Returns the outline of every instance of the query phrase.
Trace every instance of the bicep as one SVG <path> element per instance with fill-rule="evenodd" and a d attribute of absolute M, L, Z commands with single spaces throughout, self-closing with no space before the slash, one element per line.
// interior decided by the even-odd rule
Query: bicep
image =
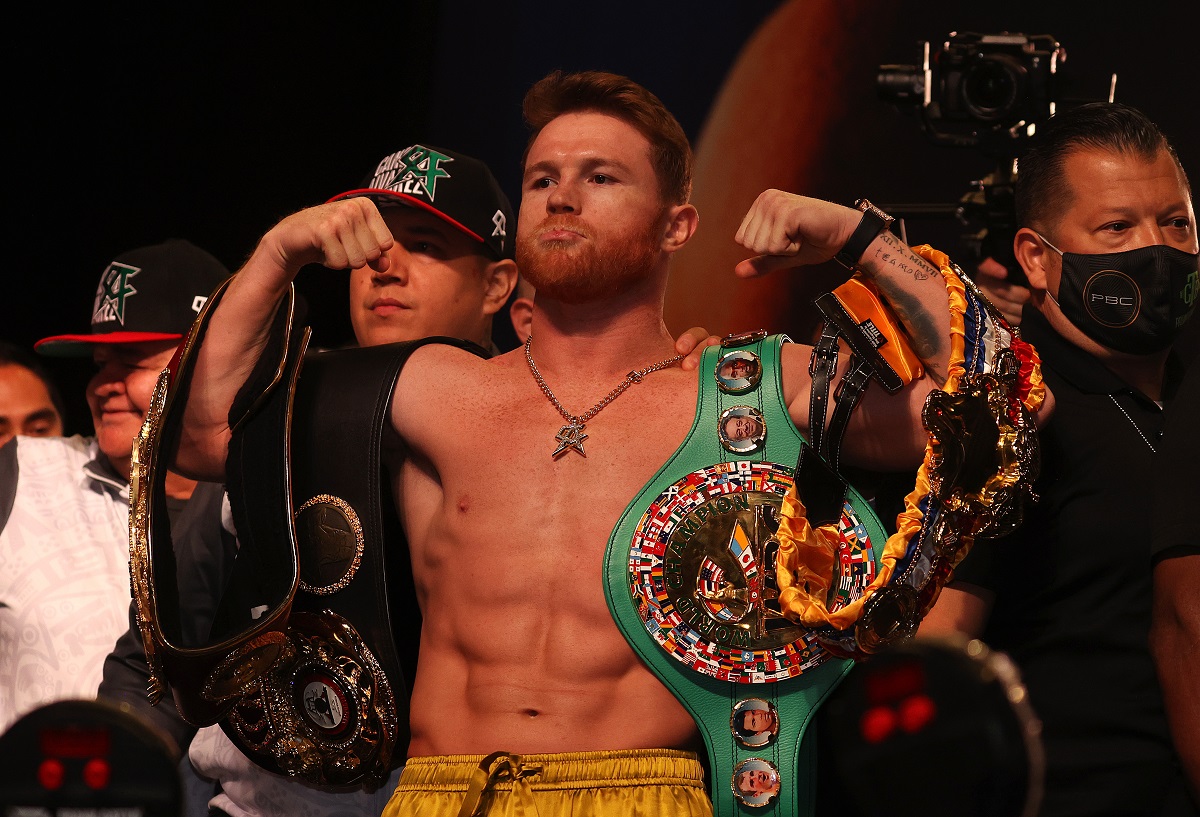
<path fill-rule="evenodd" d="M 1153 581 L 1152 646 L 1160 660 L 1176 653 L 1179 646 L 1189 648 L 1200 657 L 1200 589 L 1200 555 L 1191 554 L 1179 557 L 1162 559 L 1154 568 Z"/>
<path fill-rule="evenodd" d="M 1161 559 L 1154 568 L 1153 609 L 1150 642 L 1162 690 L 1172 734 L 1177 750 L 1193 786 L 1200 791 L 1200 700 L 1195 693 L 1196 678 L 1200 671 L 1200 592 L 1200 553 Z"/>
<path fill-rule="evenodd" d="M 877 470 L 917 469 L 923 459 L 930 436 L 922 421 L 923 408 L 930 393 L 936 387 L 931 378 L 922 377 L 893 394 L 888 392 L 877 382 L 871 382 L 851 420 L 843 448 L 846 461 L 857 466 Z"/>

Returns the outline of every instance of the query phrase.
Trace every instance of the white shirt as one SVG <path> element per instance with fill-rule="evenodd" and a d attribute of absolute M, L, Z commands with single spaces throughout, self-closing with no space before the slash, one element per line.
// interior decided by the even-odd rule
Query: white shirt
<path fill-rule="evenodd" d="M 69 438 L 16 438 L 19 471 L 12 513 L 0 534 L 0 734 L 18 718 L 41 705 L 63 699 L 96 697 L 104 660 L 129 625 L 130 588 L 128 534 L 128 485 L 99 465 L 95 440 L 77 435 Z"/>

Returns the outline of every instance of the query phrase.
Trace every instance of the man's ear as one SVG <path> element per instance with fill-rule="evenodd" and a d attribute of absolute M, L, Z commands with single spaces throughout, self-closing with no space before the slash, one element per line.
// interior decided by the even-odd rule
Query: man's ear
<path fill-rule="evenodd" d="M 518 271 L 515 261 L 508 259 L 489 263 L 484 269 L 484 283 L 485 289 L 483 305 L 484 313 L 490 316 L 495 314 L 504 307 L 517 283 Z"/>
<path fill-rule="evenodd" d="M 518 297 L 513 300 L 509 313 L 515 336 L 522 343 L 527 339 L 531 331 L 534 308 L 534 299 L 527 297 Z"/>
<path fill-rule="evenodd" d="M 693 235 L 698 225 L 698 212 L 692 204 L 681 204 L 668 208 L 666 228 L 661 248 L 668 253 L 673 253 L 680 249 Z"/>
<path fill-rule="evenodd" d="M 1048 248 L 1037 232 L 1027 227 L 1021 227 L 1014 236 L 1014 255 L 1021 266 L 1033 290 L 1044 292 L 1048 289 L 1047 266 L 1054 251 Z"/>

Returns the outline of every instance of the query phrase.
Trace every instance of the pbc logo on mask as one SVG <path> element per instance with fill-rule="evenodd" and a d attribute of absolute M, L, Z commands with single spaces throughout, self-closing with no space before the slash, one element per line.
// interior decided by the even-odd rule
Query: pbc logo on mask
<path fill-rule="evenodd" d="M 1130 325 L 1137 319 L 1141 305 L 1141 292 L 1133 279 L 1123 273 L 1113 270 L 1104 270 L 1092 276 L 1087 282 L 1084 288 L 1084 301 L 1089 315 L 1101 325 L 1111 328 L 1120 328 Z"/>

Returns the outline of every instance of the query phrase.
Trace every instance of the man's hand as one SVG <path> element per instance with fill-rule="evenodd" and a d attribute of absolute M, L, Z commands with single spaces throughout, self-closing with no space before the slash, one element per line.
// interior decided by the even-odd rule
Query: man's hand
<path fill-rule="evenodd" d="M 699 365 L 701 357 L 705 348 L 719 344 L 721 339 L 717 336 L 711 335 L 703 327 L 692 327 L 685 332 L 676 340 L 675 348 L 678 353 L 687 355 L 681 363 L 681 368 L 686 371 L 695 370 Z"/>
<path fill-rule="evenodd" d="M 741 277 L 755 277 L 777 269 L 820 263 L 831 259 L 849 239 L 862 217 L 861 212 L 852 208 L 821 200 L 801 196 L 770 188 L 760 194 L 744 218 L 735 237 L 736 241 L 757 255 L 738 264 L 734 273 Z"/>
<path fill-rule="evenodd" d="M 223 480 L 229 437 L 229 412 L 239 391 L 251 376 L 255 364 L 266 347 L 272 319 L 296 275 L 305 265 L 320 264 L 333 269 L 370 267 L 384 272 L 388 265 L 387 252 L 394 240 L 375 203 L 367 198 L 351 198 L 301 210 L 282 219 L 263 236 L 245 264 L 235 273 L 210 319 L 209 329 L 198 350 L 193 377 L 195 385 L 189 393 L 181 441 L 173 459 L 174 470 L 206 480 Z"/>
<path fill-rule="evenodd" d="M 978 266 L 975 281 L 991 303 L 1001 312 L 1011 325 L 1016 326 L 1020 323 L 1022 309 L 1030 297 L 1030 289 L 1008 282 L 1008 268 L 990 257 L 983 260 Z"/>
<path fill-rule="evenodd" d="M 356 197 L 323 204 L 296 212 L 282 219 L 263 236 L 245 269 L 251 269 L 260 286 L 278 291 L 285 289 L 302 267 L 311 264 L 320 264 L 332 269 L 356 269 L 368 266 L 377 271 L 386 271 L 390 262 L 385 253 L 393 245 L 393 238 L 375 203 L 367 197 Z"/>

